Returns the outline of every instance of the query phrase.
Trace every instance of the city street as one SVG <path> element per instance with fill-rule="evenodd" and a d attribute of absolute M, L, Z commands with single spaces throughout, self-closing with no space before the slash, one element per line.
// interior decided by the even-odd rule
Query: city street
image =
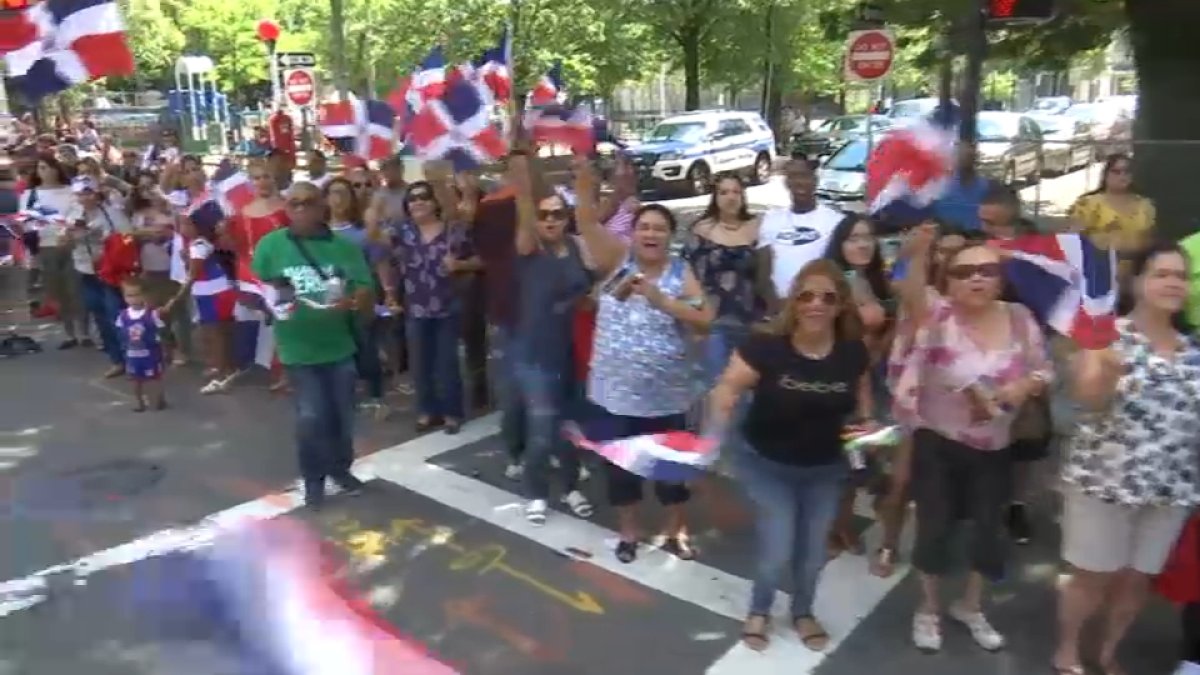
<path fill-rule="evenodd" d="M 948 625 L 946 649 L 938 656 L 922 656 L 908 644 L 908 623 L 918 587 L 905 568 L 886 581 L 867 575 L 865 557 L 845 554 L 829 563 L 821 583 L 816 611 L 835 640 L 826 654 L 811 653 L 789 634 L 786 617 L 776 616 L 774 642 L 765 654 L 752 653 L 738 643 L 754 565 L 750 514 L 732 482 L 716 475 L 697 484 L 690 517 L 700 559 L 684 563 L 649 547 L 629 566 L 612 556 L 615 515 L 603 506 L 589 523 L 557 514 L 542 529 L 529 526 L 519 511 L 518 485 L 504 478 L 495 414 L 474 419 L 456 437 L 437 433 L 413 438 L 407 396 L 393 395 L 396 412 L 389 421 L 362 421 L 356 470 L 372 487 L 363 497 L 337 497 L 317 516 L 298 510 L 288 401 L 268 393 L 264 376 L 249 379 L 228 396 L 200 397 L 198 373 L 188 368 L 168 375 L 170 410 L 134 415 L 124 381 L 98 379 L 104 360 L 91 350 L 54 351 L 54 330 L 36 329 L 50 351 L 0 362 L 9 395 L 0 413 L 0 643 L 0 675 L 195 675 L 243 671 L 221 667 L 210 634 L 140 609 L 148 579 L 163 579 L 180 550 L 202 546 L 217 526 L 244 518 L 297 517 L 344 551 L 353 582 L 397 629 L 462 675 L 534 675 L 598 673 L 859 675 L 873 670 L 902 675 L 1021 674 L 1047 671 L 1054 630 L 1054 583 L 1059 571 L 1055 526 L 1042 517 L 1033 546 L 1016 551 L 1010 575 L 994 592 L 993 621 L 1010 639 L 1010 649 L 990 655 L 974 647 L 965 631 Z M 1124 655 L 1129 673 L 1165 675 L 1173 666 L 1177 633 L 1173 610 L 1158 601 L 1133 629 Z M 878 530 L 865 507 L 859 522 L 870 548 L 877 544 Z M 603 500 L 602 480 L 592 478 L 583 487 L 598 504 Z M 647 506 L 644 523 L 650 533 L 660 520 L 657 506 Z"/>

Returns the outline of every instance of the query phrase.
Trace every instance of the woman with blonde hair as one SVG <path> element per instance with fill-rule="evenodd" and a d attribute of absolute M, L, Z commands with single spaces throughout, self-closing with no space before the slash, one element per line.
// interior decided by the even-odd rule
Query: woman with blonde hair
<path fill-rule="evenodd" d="M 825 259 L 809 262 L 797 275 L 775 321 L 739 346 L 710 397 L 710 425 L 714 432 L 729 423 L 737 401 L 747 392 L 754 392 L 741 430 L 750 450 L 734 457 L 734 474 L 756 509 L 757 567 L 742 640 L 755 651 L 767 648 L 771 608 L 782 577 L 789 564 L 794 585 L 790 614 L 792 626 L 805 646 L 815 651 L 823 650 L 830 639 L 812 611 L 818 577 L 826 562 L 826 538 L 837 514 L 839 499 L 850 473 L 842 443 L 843 429 L 853 416 L 869 420 L 873 415 L 868 351 L 862 340 L 862 325 L 854 295 L 841 269 L 834 262 Z"/>
<path fill-rule="evenodd" d="M 247 164 L 247 173 L 254 186 L 255 198 L 230 219 L 226 224 L 225 237 L 232 245 L 237 263 L 237 276 L 240 288 L 248 285 L 253 286 L 257 284 L 250 268 L 255 248 L 260 240 L 272 231 L 286 227 L 289 222 L 285 200 L 280 191 L 268 161 L 262 158 L 251 158 Z M 283 368 L 273 363 L 272 372 L 274 381 L 269 390 L 276 393 L 287 387 L 286 375 Z M 251 307 L 256 305 L 251 293 L 241 295 L 241 300 Z M 239 363 L 239 368 L 249 364 Z"/>

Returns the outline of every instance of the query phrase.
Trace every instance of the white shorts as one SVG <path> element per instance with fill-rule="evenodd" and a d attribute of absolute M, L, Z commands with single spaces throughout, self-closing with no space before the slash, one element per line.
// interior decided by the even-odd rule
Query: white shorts
<path fill-rule="evenodd" d="M 1137 507 L 1107 502 L 1087 495 L 1069 486 L 1064 492 L 1062 555 L 1065 561 L 1080 569 L 1093 572 L 1114 572 L 1128 567 L 1149 575 L 1158 574 L 1162 569 L 1190 514 L 1190 510 L 1184 507 L 1160 506 Z"/>

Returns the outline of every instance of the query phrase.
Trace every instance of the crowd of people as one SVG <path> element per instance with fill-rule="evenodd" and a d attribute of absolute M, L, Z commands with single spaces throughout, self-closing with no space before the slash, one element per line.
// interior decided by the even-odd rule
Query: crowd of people
<path fill-rule="evenodd" d="M 683 230 L 670 209 L 640 201 L 633 167 L 619 158 L 606 191 L 589 159 L 573 162 L 570 185 L 552 185 L 529 148 L 513 150 L 494 186 L 435 161 L 425 163 L 423 180 L 408 181 L 399 158 L 330 174 L 321 152 L 308 155 L 306 180 L 295 180 L 292 155 L 277 150 L 246 163 L 257 197 L 237 213 L 209 217 L 212 184 L 201 158 L 181 153 L 171 133 L 150 150 L 100 158 L 46 136 L 10 153 L 22 212 L 44 207 L 65 216 L 19 232 L 31 254 L 35 311 L 51 308 L 63 327 L 62 350 L 97 344 L 112 364 L 106 375 L 133 380 L 140 410 L 164 407 L 162 372 L 199 358 L 207 364 L 205 394 L 228 392 L 250 361 L 233 349 L 234 314 L 249 311 L 273 328 L 276 390 L 289 390 L 295 403 L 299 466 L 308 505 L 321 507 L 329 479 L 351 493 L 364 487 L 351 472 L 356 408 L 382 410 L 387 377 L 408 373 L 416 400 L 417 430 L 456 433 L 474 408 L 497 408 L 508 459 L 505 476 L 520 483 L 530 524 L 595 512 L 579 484 L 587 473 L 561 428 L 573 420 L 593 442 L 684 429 L 721 440 L 729 469 L 753 508 L 757 533 L 756 566 L 743 640 L 750 649 L 768 649 L 773 599 L 785 573 L 794 580 L 789 625 L 809 649 L 823 650 L 830 640 L 812 606 L 821 570 L 832 555 L 869 555 L 872 574 L 893 575 L 911 502 L 916 535 L 911 561 L 922 583 L 910 638 L 924 652 L 941 650 L 943 616 L 962 624 L 982 649 L 1001 650 L 1007 641 L 985 614 L 987 584 L 1004 577 L 1009 545 L 1039 536 L 1028 511 L 1035 465 L 1052 459 L 1062 464 L 1062 555 L 1073 571 L 1059 591 L 1059 644 L 1051 667 L 1062 675 L 1083 673 L 1079 637 L 1084 622 L 1102 615 L 1103 633 L 1094 659 L 1106 675 L 1120 675 L 1116 648 L 1147 600 L 1155 576 L 1181 559 L 1195 570 L 1200 551 L 1176 548 L 1200 503 L 1200 349 L 1186 318 L 1191 263 L 1181 247 L 1152 242 L 1153 206 L 1133 188 L 1128 157 L 1109 158 L 1098 190 L 1082 197 L 1072 212 L 1072 225 L 1122 257 L 1120 281 L 1128 296 L 1112 347 L 1082 350 L 1045 326 L 1005 288 L 1005 251 L 988 243 L 1027 232 L 1016 193 L 961 171 L 943 203 L 913 219 L 894 261 L 884 254 L 877 220 L 817 203 L 814 166 L 793 158 L 783 170 L 791 205 L 752 215 L 740 178 L 717 176 L 706 212 Z M 605 498 L 618 514 L 617 560 L 631 563 L 644 545 L 643 478 L 604 462 Z M 685 483 L 653 482 L 654 497 L 665 507 L 661 549 L 685 561 L 696 558 L 683 508 L 693 495 Z M 906 431 L 898 447 L 873 454 L 867 471 L 852 470 L 843 447 L 846 429 L 898 424 Z M 967 582 L 959 600 L 944 606 L 939 586 L 954 570 L 951 541 L 962 520 L 974 523 Z M 856 493 L 873 491 L 883 544 L 868 553 L 851 523 Z M 1187 649 L 1180 673 L 1198 669 L 1199 596 L 1183 612 Z M 1049 400 L 1066 390 L 1079 408 L 1069 433 L 1056 438 Z M 237 290 L 249 280 L 275 289 L 269 300 Z M 554 499 L 572 515 L 556 515 Z"/>

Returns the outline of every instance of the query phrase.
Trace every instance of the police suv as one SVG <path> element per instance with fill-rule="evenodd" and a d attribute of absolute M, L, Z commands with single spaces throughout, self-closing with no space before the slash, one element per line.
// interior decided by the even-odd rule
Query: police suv
<path fill-rule="evenodd" d="M 682 189 L 692 196 L 709 192 L 713 176 L 724 173 L 737 173 L 745 176 L 755 185 L 768 180 L 776 153 L 775 135 L 758 113 L 750 112 L 709 110 L 690 112 L 667 118 L 657 124 L 638 144 L 629 147 L 624 151 L 637 168 L 640 189 Z"/>

